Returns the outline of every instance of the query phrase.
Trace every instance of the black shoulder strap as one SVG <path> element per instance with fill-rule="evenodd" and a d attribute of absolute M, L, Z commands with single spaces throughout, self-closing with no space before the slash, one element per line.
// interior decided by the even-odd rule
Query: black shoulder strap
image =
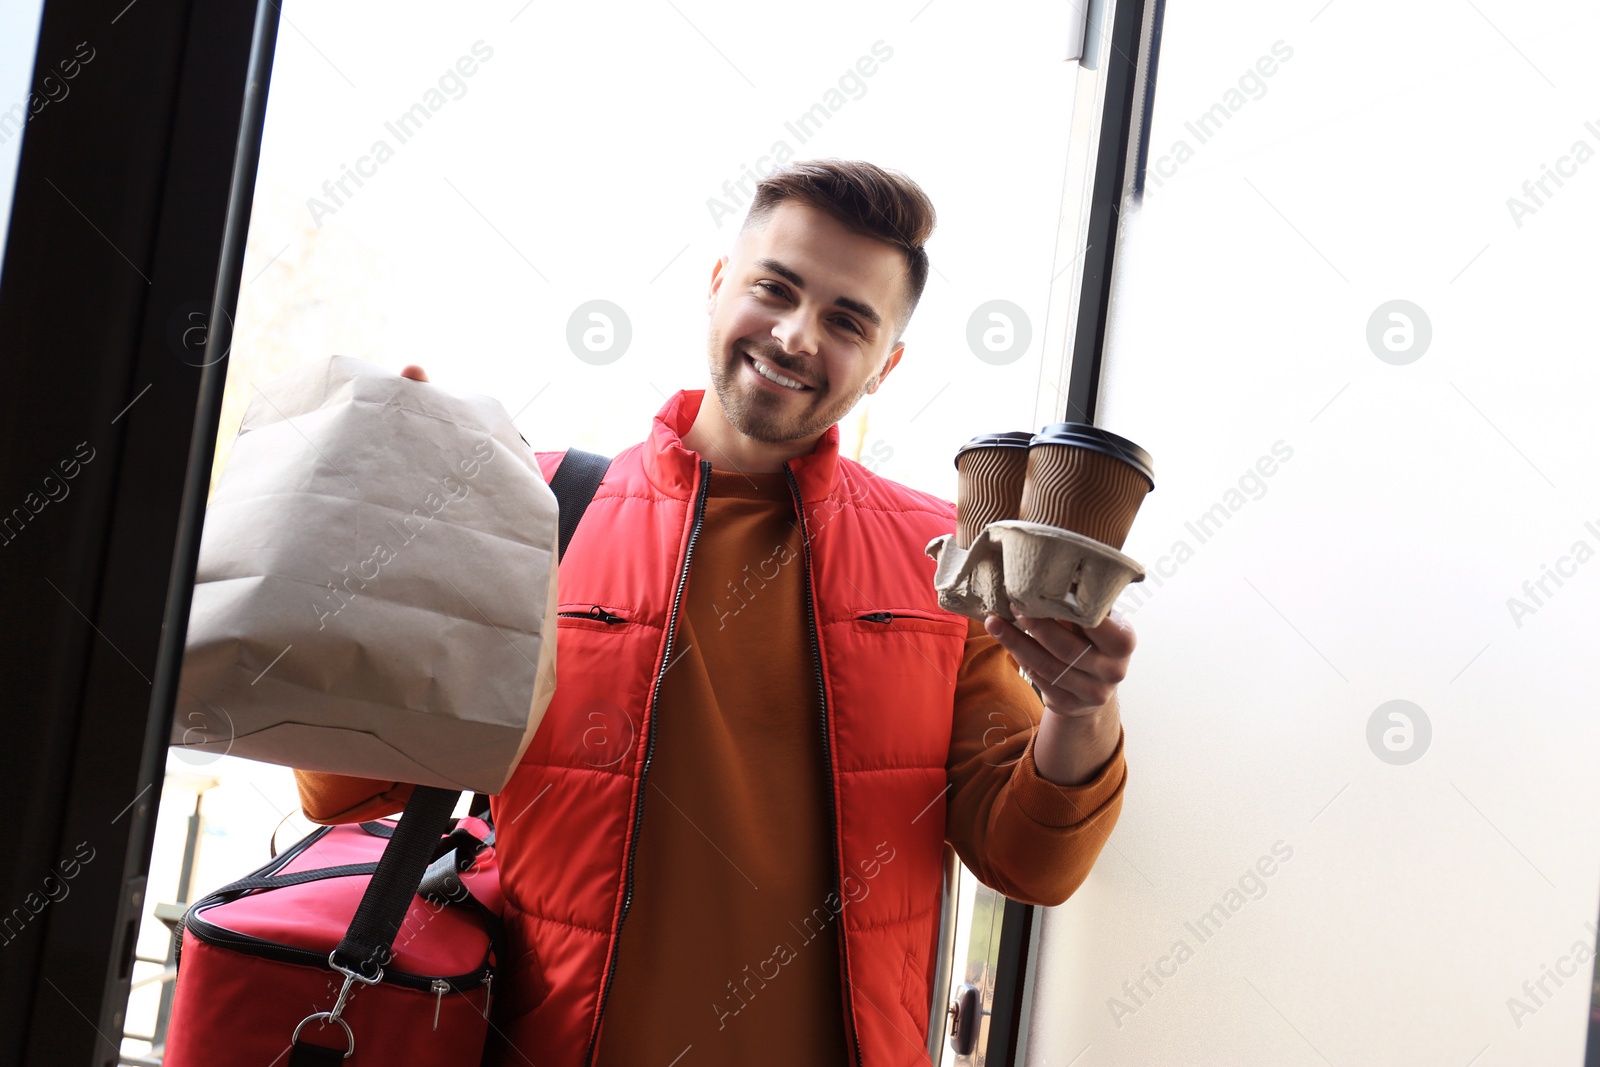
<path fill-rule="evenodd" d="M 549 485 L 560 505 L 559 528 L 559 554 L 563 556 L 578 525 L 611 463 L 611 458 L 569 447 Z"/>
<path fill-rule="evenodd" d="M 417 786 L 414 790 L 368 885 L 350 927 L 333 954 L 333 962 L 369 979 L 390 960 L 393 943 L 424 873 L 438 850 L 460 792 L 442 788 Z M 609 457 L 569 448 L 549 485 L 560 503 L 558 551 L 563 554 L 611 462 Z"/>
<path fill-rule="evenodd" d="M 333 953 L 333 962 L 370 979 L 380 973 L 391 957 L 392 947 L 424 871 L 433 860 L 435 848 L 448 828 L 460 791 L 437 787 L 416 786 L 381 856 L 347 932 Z"/>

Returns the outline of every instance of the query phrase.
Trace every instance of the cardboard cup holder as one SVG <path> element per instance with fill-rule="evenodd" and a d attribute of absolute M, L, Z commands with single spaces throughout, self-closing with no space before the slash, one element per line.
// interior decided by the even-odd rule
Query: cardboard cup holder
<path fill-rule="evenodd" d="M 988 611 L 1014 622 L 1010 604 L 1014 601 L 1026 616 L 1069 620 L 1087 628 L 1100 624 L 1126 586 L 1146 578 L 1141 564 L 1106 544 L 1067 529 L 1023 520 L 1002 520 L 987 524 L 968 549 L 957 547 L 954 534 L 942 535 L 929 542 L 924 552 L 936 561 L 934 583 L 942 608 L 980 621 Z"/>

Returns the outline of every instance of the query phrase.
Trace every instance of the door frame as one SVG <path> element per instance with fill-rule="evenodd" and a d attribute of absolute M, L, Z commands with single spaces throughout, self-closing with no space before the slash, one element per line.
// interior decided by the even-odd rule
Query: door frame
<path fill-rule="evenodd" d="M 13 620 L 0 651 L 0 689 L 11 709 L 0 761 L 11 831 L 0 902 L 6 965 L 0 973 L 0 1064 L 117 1064 L 165 759 L 240 272 L 278 17 L 271 0 L 88 5 L 44 0 L 32 85 L 74 69 L 69 94 L 46 105 L 26 123 L 0 285 L 0 327 L 8 388 L 0 396 L 0 507 L 24 506 L 0 515 L 0 588 Z"/>

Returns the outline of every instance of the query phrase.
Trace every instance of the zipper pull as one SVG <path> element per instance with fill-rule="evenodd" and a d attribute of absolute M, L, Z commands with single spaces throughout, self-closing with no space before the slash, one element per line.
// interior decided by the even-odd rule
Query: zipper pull
<path fill-rule="evenodd" d="M 448 982 L 443 979 L 435 978 L 431 984 L 431 989 L 436 995 L 436 1003 L 433 1030 L 437 1032 L 443 995 L 451 989 Z"/>
<path fill-rule="evenodd" d="M 609 625 L 625 622 L 624 618 L 609 612 L 600 605 L 594 605 L 588 610 L 574 610 L 558 611 L 557 616 L 564 617 L 587 618 L 603 622 Z"/>
<path fill-rule="evenodd" d="M 483 985 L 485 992 L 484 1017 L 488 1019 L 492 1002 L 492 989 L 493 971 L 490 969 L 486 969 L 483 980 Z"/>

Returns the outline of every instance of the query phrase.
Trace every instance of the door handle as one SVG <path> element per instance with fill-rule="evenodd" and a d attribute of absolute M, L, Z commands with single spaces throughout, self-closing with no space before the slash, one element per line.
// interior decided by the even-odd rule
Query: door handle
<path fill-rule="evenodd" d="M 977 1047 L 980 1020 L 983 1014 L 980 989 L 969 983 L 959 986 L 948 1010 L 950 1018 L 949 1040 L 952 1050 L 959 1056 L 970 1056 Z"/>

